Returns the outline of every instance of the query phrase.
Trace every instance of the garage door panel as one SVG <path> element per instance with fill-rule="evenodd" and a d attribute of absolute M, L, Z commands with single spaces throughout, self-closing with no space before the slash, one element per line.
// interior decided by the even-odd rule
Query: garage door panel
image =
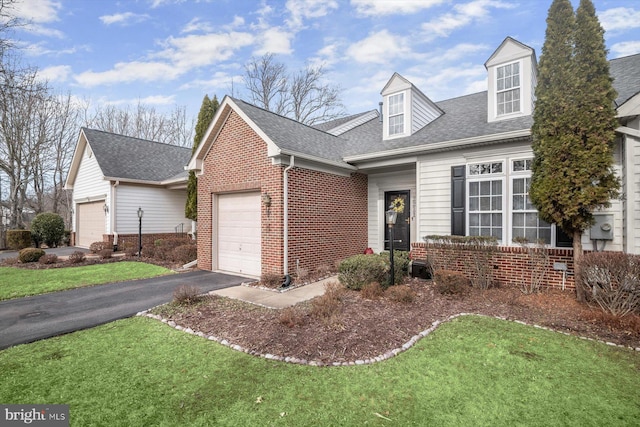
<path fill-rule="evenodd" d="M 261 272 L 261 232 L 260 193 L 240 193 L 222 195 L 218 197 L 217 233 L 218 263 L 218 269 L 226 271 L 258 276 Z"/>
<path fill-rule="evenodd" d="M 104 201 L 100 201 L 96 202 L 77 204 L 76 231 L 76 240 L 78 246 L 88 248 L 92 242 L 103 241 L 103 235 L 105 231 L 105 215 L 103 209 Z"/>

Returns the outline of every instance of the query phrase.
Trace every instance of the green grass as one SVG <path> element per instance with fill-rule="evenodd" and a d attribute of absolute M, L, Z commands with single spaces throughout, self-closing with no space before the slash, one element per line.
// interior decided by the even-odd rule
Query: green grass
<path fill-rule="evenodd" d="M 77 426 L 179 426 L 383 426 L 570 426 L 637 425 L 640 415 L 640 354 L 631 351 L 500 320 L 467 315 L 445 324 L 410 350 L 384 362 L 366 366 L 314 368 L 261 359 L 231 350 L 218 344 L 174 330 L 159 322 L 144 318 L 127 319 L 93 329 L 0 351 L 0 403 L 29 403 L 70 404 L 71 424 Z"/>
<path fill-rule="evenodd" d="M 129 280 L 153 277 L 172 273 L 169 269 L 146 263 L 125 261 L 115 263 L 99 264 L 86 266 L 37 270 L 23 269 L 12 267 L 0 267 L 0 300 L 3 300 L 34 295 L 86 286 Z"/>

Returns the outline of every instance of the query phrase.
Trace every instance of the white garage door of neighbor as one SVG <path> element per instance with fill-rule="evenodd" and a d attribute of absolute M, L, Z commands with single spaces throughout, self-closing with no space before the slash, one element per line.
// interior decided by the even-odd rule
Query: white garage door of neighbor
<path fill-rule="evenodd" d="M 92 242 L 103 241 L 103 235 L 105 231 L 105 214 L 103 210 L 104 201 L 98 201 L 100 202 L 83 203 L 77 205 L 76 238 L 76 243 L 78 246 L 88 248 Z"/>
<path fill-rule="evenodd" d="M 261 224 L 260 193 L 239 193 L 235 194 L 227 194 L 218 196 L 217 234 L 218 250 L 218 269 L 225 271 L 255 276 L 259 276 L 261 272 Z"/>

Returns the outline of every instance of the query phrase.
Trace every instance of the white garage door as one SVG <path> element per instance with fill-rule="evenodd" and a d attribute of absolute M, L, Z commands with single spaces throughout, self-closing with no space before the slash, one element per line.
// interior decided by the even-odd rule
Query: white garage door
<path fill-rule="evenodd" d="M 260 193 L 238 193 L 221 195 L 218 198 L 217 232 L 218 252 L 218 269 L 225 271 L 255 276 L 261 276 L 261 228 Z"/>
<path fill-rule="evenodd" d="M 103 240 L 103 235 L 105 231 L 105 215 L 103 209 L 104 201 L 96 202 L 77 204 L 76 231 L 76 242 L 77 246 L 88 248 L 91 243 Z"/>

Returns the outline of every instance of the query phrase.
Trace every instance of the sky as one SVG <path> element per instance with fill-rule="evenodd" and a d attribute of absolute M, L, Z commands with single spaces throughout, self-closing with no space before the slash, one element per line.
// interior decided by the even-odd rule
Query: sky
<path fill-rule="evenodd" d="M 484 63 L 508 35 L 533 48 L 539 58 L 544 40 L 547 12 L 552 0 L 254 0 L 21 0 L 14 12 L 28 23 L 11 34 L 26 64 L 38 67 L 40 74 L 56 90 L 89 101 L 94 105 L 115 105 L 123 107 L 141 102 L 162 111 L 184 106 L 191 117 L 197 115 L 204 94 L 223 98 L 225 94 L 248 99 L 242 79 L 247 61 L 271 52 L 294 73 L 309 64 L 323 66 L 327 81 L 340 87 L 346 113 L 352 114 L 377 108 L 381 91 L 394 72 L 400 73 L 435 102 L 485 90 L 487 86 Z M 640 53 L 640 0 L 593 0 L 605 34 L 610 59 Z M 571 0 L 575 8 L 580 0 Z"/>

